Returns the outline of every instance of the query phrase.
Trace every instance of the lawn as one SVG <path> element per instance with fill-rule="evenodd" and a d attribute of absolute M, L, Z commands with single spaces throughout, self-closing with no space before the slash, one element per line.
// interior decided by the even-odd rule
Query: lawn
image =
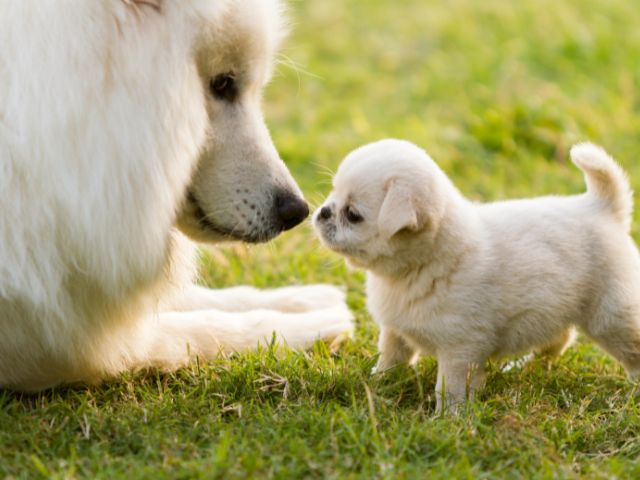
<path fill-rule="evenodd" d="M 457 417 L 437 417 L 434 412 L 435 360 L 423 358 L 416 369 L 400 369 L 372 379 L 368 374 L 375 361 L 377 331 L 364 306 L 363 273 L 348 270 L 339 258 L 320 247 L 307 225 L 285 234 L 267 246 L 232 246 L 202 251 L 202 283 L 216 287 L 247 283 L 263 287 L 321 282 L 345 285 L 358 324 L 354 339 L 335 354 L 319 343 L 312 351 L 277 354 L 271 348 L 194 365 L 169 375 L 151 371 L 125 375 L 96 387 L 54 390 L 33 397 L 0 391 L 0 476 L 23 478 L 261 478 L 640 478 L 640 415 L 622 368 L 584 338 L 553 364 L 539 359 L 505 371 L 503 362 L 491 364 L 487 389 Z M 424 146 L 467 196 L 484 201 L 522 196 L 583 191 L 582 174 L 567 160 L 568 149 L 575 140 L 590 139 L 603 145 L 628 169 L 633 186 L 640 189 L 640 9 L 634 0 L 522 0 L 516 3 L 499 0 L 296 0 L 291 6 L 292 31 L 265 99 L 265 112 L 277 146 L 311 202 L 318 204 L 330 188 L 330 174 L 349 150 L 363 143 L 386 136 L 404 137 Z M 632 233 L 640 241 L 640 217 L 636 215 Z"/>

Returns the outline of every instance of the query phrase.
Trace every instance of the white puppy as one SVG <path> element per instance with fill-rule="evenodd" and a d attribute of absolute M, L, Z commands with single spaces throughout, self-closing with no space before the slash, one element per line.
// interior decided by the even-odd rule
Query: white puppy
<path fill-rule="evenodd" d="M 334 190 L 314 217 L 314 224 L 324 244 L 345 256 L 349 263 L 367 270 L 368 307 L 380 327 L 378 373 L 400 363 L 414 361 L 418 353 L 433 354 L 439 359 L 436 395 L 439 410 L 446 404 L 460 401 L 483 384 L 485 361 L 491 357 L 518 354 L 532 350 L 559 354 L 571 343 L 577 325 L 623 364 L 632 377 L 640 373 L 640 263 L 636 247 L 629 234 L 632 197 L 624 172 L 600 147 L 580 143 L 571 150 L 572 161 L 584 172 L 588 189 L 586 194 L 566 197 L 556 196 L 481 204 L 466 200 L 424 150 L 402 140 L 385 140 L 356 149 L 343 161 L 334 180 Z"/>
<path fill-rule="evenodd" d="M 0 277 L 0 387 L 34 391 L 60 383 L 93 382 L 122 371 L 150 366 L 173 370 L 198 355 L 209 359 L 222 351 L 247 349 L 271 338 L 274 331 L 292 346 L 306 346 L 318 338 L 331 339 L 352 328 L 343 292 L 330 286 L 291 287 L 276 291 L 260 291 L 246 287 L 215 291 L 193 285 L 195 245 L 184 237 L 211 242 L 226 240 L 265 241 L 303 221 L 309 209 L 272 143 L 260 109 L 261 90 L 271 75 L 273 59 L 283 34 L 280 3 L 276 0 L 115 0 L 22 1 L 0 0 Z"/>

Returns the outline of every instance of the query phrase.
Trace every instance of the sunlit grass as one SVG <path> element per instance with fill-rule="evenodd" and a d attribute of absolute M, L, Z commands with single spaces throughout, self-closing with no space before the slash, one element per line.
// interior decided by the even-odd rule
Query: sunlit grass
<path fill-rule="evenodd" d="M 192 366 L 169 376 L 150 371 L 126 375 L 97 387 L 56 390 L 32 397 L 0 391 L 0 474 L 12 477 L 169 478 L 470 478 L 640 478 L 640 420 L 631 387 L 619 366 L 586 340 L 549 365 L 540 359 L 505 372 L 500 363 L 490 365 L 488 387 L 458 418 L 435 417 L 432 393 L 435 381 L 435 360 L 423 359 L 415 369 L 400 369 L 373 379 L 368 374 L 375 361 L 376 329 L 365 311 L 362 273 L 347 270 L 339 258 L 322 249 L 305 226 L 265 246 L 224 248 L 202 252 L 202 282 L 215 287 L 246 283 L 264 287 L 321 282 L 345 285 L 358 324 L 355 339 L 333 355 L 321 344 L 310 352 L 277 354 L 269 349 Z M 330 188 L 331 174 L 347 151 L 365 142 L 388 136 L 407 138 L 425 147 L 466 195 L 479 200 L 583 191 L 582 175 L 566 160 L 571 143 L 588 138 L 604 145 L 629 171 L 633 186 L 640 187 L 640 96 L 640 8 L 631 0 L 428 1 L 424 0 L 298 0 L 291 4 L 292 33 L 264 104 L 275 142 L 309 199 L 317 205 Z M 632 230 L 640 238 L 639 221 Z"/>

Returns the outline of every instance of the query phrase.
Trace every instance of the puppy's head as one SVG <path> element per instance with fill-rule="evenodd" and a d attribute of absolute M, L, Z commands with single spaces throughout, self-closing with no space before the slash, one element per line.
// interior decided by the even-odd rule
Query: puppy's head
<path fill-rule="evenodd" d="M 193 239 L 209 242 L 230 239 L 236 239 L 252 242 L 265 241 L 298 224 L 307 217 L 309 211 L 300 191 L 274 146 L 262 116 L 260 104 L 262 91 L 271 75 L 273 61 L 283 34 L 280 2 L 276 0 L 227 0 L 209 12 L 202 12 L 201 33 L 196 39 L 195 65 L 202 87 L 202 97 L 208 117 L 208 134 L 190 184 L 185 192 L 183 208 L 178 218 L 178 226 Z"/>
<path fill-rule="evenodd" d="M 313 224 L 322 242 L 331 249 L 345 256 L 351 265 L 376 271 L 389 273 L 411 266 L 412 262 L 417 261 L 437 234 L 446 203 L 448 179 L 425 152 L 409 142 L 389 139 L 364 146 L 350 153 L 342 163 L 334 179 L 334 190 L 313 216 Z"/>

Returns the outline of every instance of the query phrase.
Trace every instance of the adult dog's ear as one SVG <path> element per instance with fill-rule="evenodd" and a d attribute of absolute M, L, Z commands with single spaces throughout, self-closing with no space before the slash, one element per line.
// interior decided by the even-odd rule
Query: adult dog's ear
<path fill-rule="evenodd" d="M 387 182 L 386 193 L 378 217 L 378 229 L 382 236 L 386 238 L 390 238 L 400 231 L 404 230 L 417 231 L 420 226 L 420 221 L 413 194 L 409 185 L 394 179 Z"/>

